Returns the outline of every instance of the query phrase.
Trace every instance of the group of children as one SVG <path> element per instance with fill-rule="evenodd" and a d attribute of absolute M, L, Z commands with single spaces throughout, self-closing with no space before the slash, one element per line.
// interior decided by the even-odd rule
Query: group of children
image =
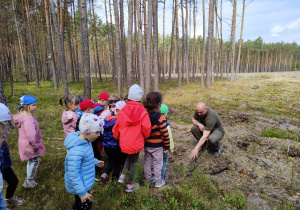
<path fill-rule="evenodd" d="M 72 209 L 90 209 L 92 205 L 90 191 L 96 178 L 100 178 L 103 183 L 108 183 L 111 171 L 111 179 L 126 184 L 126 192 L 131 192 L 139 188 L 139 184 L 134 179 L 135 169 L 140 153 L 144 148 L 145 153 L 144 160 L 144 174 L 147 181 L 155 183 L 155 187 L 162 187 L 168 177 L 165 173 L 168 161 L 168 153 L 174 149 L 174 145 L 170 128 L 167 121 L 168 107 L 162 103 L 162 95 L 157 92 L 149 92 L 142 103 L 143 92 L 140 86 L 133 85 L 122 102 L 118 96 L 110 96 L 105 91 L 98 96 L 98 104 L 88 99 L 82 99 L 72 95 L 60 99 L 60 104 L 66 107 L 62 115 L 64 134 L 66 138 L 64 143 L 67 153 L 65 161 L 65 186 L 68 192 L 75 195 L 75 203 Z M 41 133 L 36 119 L 33 114 L 36 109 L 36 98 L 28 94 L 20 98 L 20 106 L 16 107 L 20 113 L 13 116 L 14 122 L 19 129 L 19 140 L 18 144 L 21 161 L 28 160 L 27 169 L 27 176 L 22 187 L 32 188 L 36 186 L 35 175 L 41 160 L 40 156 L 46 152 Z M 9 124 L 11 118 L 9 110 L 4 104 L 0 104 L 1 113 L 0 118 L 0 142 L 2 146 L 0 150 L 0 157 L 3 170 L 0 176 L 0 188 L 2 184 L 2 174 L 8 185 L 5 198 L 0 194 L 0 205 L 11 204 L 21 205 L 25 200 L 13 196 L 18 180 L 10 166 L 11 162 L 7 144 L 5 140 L 8 134 Z M 108 159 L 105 172 L 101 174 L 101 168 L 105 166 L 102 157 L 103 147 Z M 9 161 L 7 173 L 4 166 Z M 8 157 L 5 156 L 5 149 L 8 153 Z"/>

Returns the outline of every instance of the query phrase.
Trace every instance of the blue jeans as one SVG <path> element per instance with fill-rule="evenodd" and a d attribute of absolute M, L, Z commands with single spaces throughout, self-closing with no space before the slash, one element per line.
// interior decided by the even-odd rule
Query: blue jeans
<path fill-rule="evenodd" d="M 36 158 L 29 159 L 27 165 L 27 178 L 25 179 L 33 180 L 35 179 L 35 175 L 38 167 L 41 161 L 41 158 L 39 157 L 34 157 Z"/>
<path fill-rule="evenodd" d="M 6 210 L 7 209 L 6 206 L 4 198 L 2 194 L 2 192 L 0 192 L 0 210 Z"/>
<path fill-rule="evenodd" d="M 165 153 L 163 153 L 163 166 L 161 172 L 161 177 L 163 178 L 164 177 L 168 162 L 169 152 Z"/>

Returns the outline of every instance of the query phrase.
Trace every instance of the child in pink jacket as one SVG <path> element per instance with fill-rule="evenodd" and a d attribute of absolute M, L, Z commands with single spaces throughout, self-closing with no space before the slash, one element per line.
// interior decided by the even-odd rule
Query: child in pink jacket
<path fill-rule="evenodd" d="M 66 109 L 64 111 L 62 115 L 62 121 L 64 130 L 65 138 L 69 133 L 77 131 L 76 130 L 76 126 L 77 120 L 79 117 L 79 116 L 76 112 L 79 108 L 80 101 L 79 98 L 74 95 L 69 95 L 66 97 L 64 97 L 59 100 L 61 106 L 65 105 Z"/>
<path fill-rule="evenodd" d="M 40 156 L 46 152 L 46 149 L 42 141 L 42 137 L 37 120 L 33 114 L 36 109 L 36 103 L 37 101 L 35 97 L 29 95 L 25 95 L 20 98 L 21 105 L 15 108 L 19 108 L 19 113 L 13 116 L 14 121 L 15 125 L 19 128 L 19 138 L 18 145 L 19 153 L 21 161 L 28 160 L 27 167 L 27 176 L 23 185 L 23 187 L 28 188 L 32 188 L 36 186 L 35 177 L 36 172 L 41 160 Z"/>

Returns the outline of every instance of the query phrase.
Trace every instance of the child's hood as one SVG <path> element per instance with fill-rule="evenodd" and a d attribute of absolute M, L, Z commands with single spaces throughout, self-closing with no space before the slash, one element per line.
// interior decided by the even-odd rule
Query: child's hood
<path fill-rule="evenodd" d="M 149 112 L 150 122 L 151 120 L 151 126 L 154 126 L 157 122 L 161 116 L 161 113 L 160 112 L 152 111 L 153 112 Z"/>
<path fill-rule="evenodd" d="M 64 110 L 64 111 L 62 115 L 62 122 L 65 123 L 69 122 L 71 119 L 72 121 L 75 116 L 79 116 L 76 112 Z"/>
<path fill-rule="evenodd" d="M 22 123 L 25 121 L 26 117 L 25 115 L 21 114 L 15 114 L 17 115 L 13 115 L 13 121 L 15 125 L 19 128 L 20 128 Z"/>
<path fill-rule="evenodd" d="M 148 114 L 147 112 L 142 105 L 138 102 L 133 101 L 129 101 L 119 113 L 119 116 L 123 115 L 126 124 L 130 126 L 132 126 L 138 124 L 145 115 Z"/>
<path fill-rule="evenodd" d="M 67 135 L 67 136 L 64 143 L 65 148 L 68 150 L 76 146 L 85 145 L 83 144 L 88 144 L 88 141 L 86 140 L 82 140 L 84 139 L 79 138 L 80 131 L 76 132 L 73 132 Z"/>

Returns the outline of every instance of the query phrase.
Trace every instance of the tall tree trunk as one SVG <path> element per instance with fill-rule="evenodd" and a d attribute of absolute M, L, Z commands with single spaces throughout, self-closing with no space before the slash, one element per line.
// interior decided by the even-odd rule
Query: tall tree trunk
<path fill-rule="evenodd" d="M 78 6 L 80 22 L 81 43 L 81 49 L 82 67 L 84 71 L 84 88 L 83 97 L 87 99 L 91 99 L 91 81 L 90 64 L 89 45 L 89 39 L 87 21 L 87 14 L 86 1 L 84 0 L 78 0 Z"/>
<path fill-rule="evenodd" d="M 77 28 L 75 18 L 76 18 L 75 13 L 76 12 L 75 8 L 75 4 L 74 2 L 76 1 L 73 1 L 73 20 L 75 36 L 74 38 L 75 46 L 76 58 L 74 64 L 75 62 L 75 71 L 76 81 L 79 82 L 79 78 L 80 68 L 79 64 L 78 51 L 77 36 Z"/>
<path fill-rule="evenodd" d="M 121 43 L 120 41 L 121 47 L 122 64 L 123 76 L 123 80 L 124 86 L 126 89 L 127 85 L 127 73 L 126 56 L 125 41 L 124 24 L 124 17 L 123 6 L 124 0 L 119 0 L 120 4 L 120 29 Z"/>
<path fill-rule="evenodd" d="M 111 65 L 110 64 L 111 68 L 111 73 L 112 71 L 114 82 L 115 80 L 115 69 L 114 54 L 112 50 L 111 42 L 110 33 L 108 22 L 107 10 L 106 1 L 106 0 L 104 1 L 105 5 L 105 9 L 106 21 L 106 25 L 108 37 L 109 43 L 109 50 Z M 97 49 L 97 56 L 98 68 L 100 68 L 99 64 L 98 51 L 98 46 Z M 94 5 L 93 7 L 93 16 L 94 14 Z M 96 28 L 95 30 L 94 34 L 96 32 Z M 93 0 L 92 1 L 93 3 Z M 96 41 L 97 43 L 97 40 Z"/>
<path fill-rule="evenodd" d="M 221 69 L 221 78 L 223 78 L 223 46 L 222 31 L 222 0 L 221 0 L 220 13 L 220 34 L 221 38 L 220 43 L 220 59 L 221 61 L 220 60 L 221 65 L 220 63 Z"/>
<path fill-rule="evenodd" d="M 237 73 L 239 72 L 240 58 L 241 50 L 242 42 L 242 38 L 243 28 L 244 18 L 245 4 L 245 0 L 243 0 L 243 10 L 242 17 L 241 30 L 239 44 L 239 49 L 238 56 L 237 65 L 235 73 L 235 78 L 234 78 L 236 81 L 237 77 Z"/>
<path fill-rule="evenodd" d="M 122 72 L 121 55 L 120 38 L 120 26 L 119 17 L 118 4 L 118 0 L 113 0 L 114 11 L 115 19 L 115 24 L 116 42 L 116 53 L 117 65 L 118 83 L 118 96 L 122 98 Z"/>
<path fill-rule="evenodd" d="M 206 31 L 205 26 L 205 0 L 202 0 L 203 16 L 203 41 L 202 56 L 202 61 L 201 76 L 201 87 L 203 91 L 204 87 L 204 81 L 205 65 L 205 47 L 206 43 L 205 38 L 205 32 L 206 34 L 205 29 Z"/>
<path fill-rule="evenodd" d="M 151 47 L 152 29 L 152 2 L 150 1 L 148 1 L 148 7 L 147 18 L 148 16 L 147 24 L 146 43 L 146 55 L 145 74 L 145 95 L 149 93 L 150 92 L 152 88 L 151 79 Z"/>
<path fill-rule="evenodd" d="M 133 19 L 133 0 L 128 0 L 128 27 L 127 44 L 127 90 L 129 90 L 129 89 L 132 84 L 132 59 L 132 37 Z"/>
<path fill-rule="evenodd" d="M 113 62 L 113 66 L 115 66 L 115 57 L 114 44 L 114 40 L 113 27 L 112 22 L 113 18 L 112 20 L 111 5 L 110 0 L 109 0 L 109 4 L 110 18 L 110 28 L 111 38 L 112 42 L 111 40 L 112 45 L 111 43 L 112 50 Z M 117 87 L 116 72 L 116 68 L 115 67 L 113 74 L 114 72 L 113 78 L 115 87 L 116 85 Z"/>
<path fill-rule="evenodd" d="M 56 67 L 54 51 L 53 49 L 52 36 L 51 32 L 50 23 L 49 7 L 48 0 L 44 0 L 45 10 L 45 15 L 47 30 L 48 47 L 50 54 L 50 67 L 52 71 L 54 87 L 56 89 L 58 88 L 57 71 Z"/>
<path fill-rule="evenodd" d="M 231 47 L 232 51 L 231 58 L 231 81 L 235 80 L 234 79 L 234 75 L 235 67 L 234 69 L 235 65 L 234 67 L 235 61 L 235 38 L 236 22 L 236 0 L 233 0 L 233 14 L 232 21 L 231 38 Z"/>
<path fill-rule="evenodd" d="M 178 74 L 178 88 L 181 89 L 182 87 L 182 72 L 180 64 L 180 45 L 179 34 L 179 30 L 178 13 L 178 4 L 177 0 L 175 0 L 175 8 L 176 24 L 176 32 L 177 48 L 177 54 L 176 58 L 177 62 L 176 63 L 176 67 Z"/>
<path fill-rule="evenodd" d="M 186 39 L 185 33 L 186 27 L 185 28 L 184 14 L 184 10 L 183 1 L 185 0 L 181 0 L 181 9 L 182 25 L 182 58 L 181 62 L 182 76 L 182 78 L 185 71 L 186 65 L 185 60 L 185 56 L 187 56 L 186 53 L 186 46 L 185 48 L 186 43 L 185 39 Z"/>
<path fill-rule="evenodd" d="M 50 1 L 50 8 L 52 15 L 54 28 L 55 28 L 56 37 L 58 48 L 60 58 L 59 59 L 61 71 L 62 78 L 62 82 L 64 89 L 64 94 L 65 96 L 69 95 L 68 86 L 67 76 L 66 63 L 64 50 L 62 41 L 61 40 L 61 36 L 59 31 L 59 27 L 55 10 L 53 1 L 51 0 Z"/>
<path fill-rule="evenodd" d="M 33 64 L 35 75 L 36 87 L 39 88 L 39 81 L 38 70 L 36 57 L 34 45 L 32 34 L 31 26 L 30 15 L 30 10 L 28 2 L 28 0 L 25 0 L 25 7 L 27 19 L 28 29 L 28 33 L 30 41 L 31 50 L 32 52 L 32 58 Z"/>
<path fill-rule="evenodd" d="M 154 91 L 158 92 L 159 90 L 159 82 L 158 78 L 160 74 L 159 73 L 159 69 L 158 50 L 158 25 L 157 16 L 157 4 L 158 4 L 157 0 L 152 0 L 153 4 L 153 50 L 154 70 Z"/>
<path fill-rule="evenodd" d="M 185 37 L 186 35 L 185 42 L 185 61 L 186 77 L 186 81 L 188 85 L 189 82 L 189 51 L 188 47 L 189 43 L 189 37 L 188 33 L 189 35 L 188 26 L 188 0 L 186 0 L 186 14 L 185 25 L 186 29 L 185 32 L 186 30 Z"/>
<path fill-rule="evenodd" d="M 210 88 L 211 77 L 212 63 L 212 51 L 213 45 L 212 47 L 213 31 L 213 24 L 214 26 L 213 17 L 214 8 L 213 10 L 214 1 L 213 3 L 214 0 L 210 0 L 209 7 L 209 17 L 208 34 L 208 51 L 207 66 L 206 83 L 207 88 Z"/>
<path fill-rule="evenodd" d="M 196 10 L 197 0 L 194 0 L 193 16 L 194 30 L 194 36 L 193 51 L 192 69 L 192 79 L 194 82 L 195 78 L 195 63 L 197 59 L 196 58 Z"/>
<path fill-rule="evenodd" d="M 163 50 L 162 55 L 162 79 L 164 82 L 165 78 L 165 67 L 166 69 L 165 62 L 165 6 L 166 0 L 163 0 L 164 7 L 163 8 L 163 47 L 162 52 Z"/>
<path fill-rule="evenodd" d="M 100 81 L 102 81 L 102 77 L 100 67 L 99 55 L 98 46 L 96 27 L 96 20 L 94 10 L 94 4 L 93 0 L 92 1 L 93 18 L 93 21 L 94 27 L 93 27 L 95 45 L 96 49 L 94 50 L 96 51 L 97 65 L 96 64 L 99 73 Z M 110 39 L 109 30 L 107 30 L 108 35 L 109 43 L 109 50 L 111 53 Z M 106 21 L 107 23 L 107 19 L 106 4 L 106 0 L 105 1 L 105 9 L 106 17 Z M 107 25 L 107 29 L 108 29 L 108 23 L 105 25 Z M 114 68 L 114 65 L 113 66 Z"/>
<path fill-rule="evenodd" d="M 140 75 L 140 85 L 144 92 L 145 90 L 145 85 L 144 68 L 145 68 L 144 61 L 144 56 L 143 39 L 142 29 L 143 27 L 143 22 L 141 16 L 141 12 L 139 4 L 139 0 L 135 0 L 136 2 L 136 6 L 138 18 L 138 37 L 139 55 L 139 59 Z"/>
<path fill-rule="evenodd" d="M 72 82 L 75 82 L 75 76 L 73 62 L 73 53 L 71 41 L 70 26 L 69 19 L 68 6 L 68 2 L 69 1 L 65 0 L 64 5 L 64 15 L 65 17 L 64 18 L 66 23 L 67 31 L 66 29 L 68 40 L 69 53 L 70 59 L 70 66 L 71 70 Z"/>
<path fill-rule="evenodd" d="M 15 4 L 14 0 L 12 0 L 12 4 L 14 12 L 14 19 L 15 21 L 17 34 L 19 47 L 20 51 L 21 61 L 22 59 L 23 70 L 25 74 L 25 80 L 27 86 L 28 84 L 28 75 L 25 64 L 23 53 L 22 46 L 22 42 L 21 38 L 22 38 L 19 32 L 19 25 L 16 17 Z"/>
<path fill-rule="evenodd" d="M 175 11 L 175 0 L 173 0 L 173 6 L 172 10 L 173 10 L 172 16 L 173 14 L 172 25 L 171 40 L 170 58 L 169 71 L 169 83 L 171 83 L 171 77 L 173 64 L 172 59 L 173 46 L 174 40 L 173 42 L 174 38 L 174 34 L 175 22 L 176 18 Z"/>

